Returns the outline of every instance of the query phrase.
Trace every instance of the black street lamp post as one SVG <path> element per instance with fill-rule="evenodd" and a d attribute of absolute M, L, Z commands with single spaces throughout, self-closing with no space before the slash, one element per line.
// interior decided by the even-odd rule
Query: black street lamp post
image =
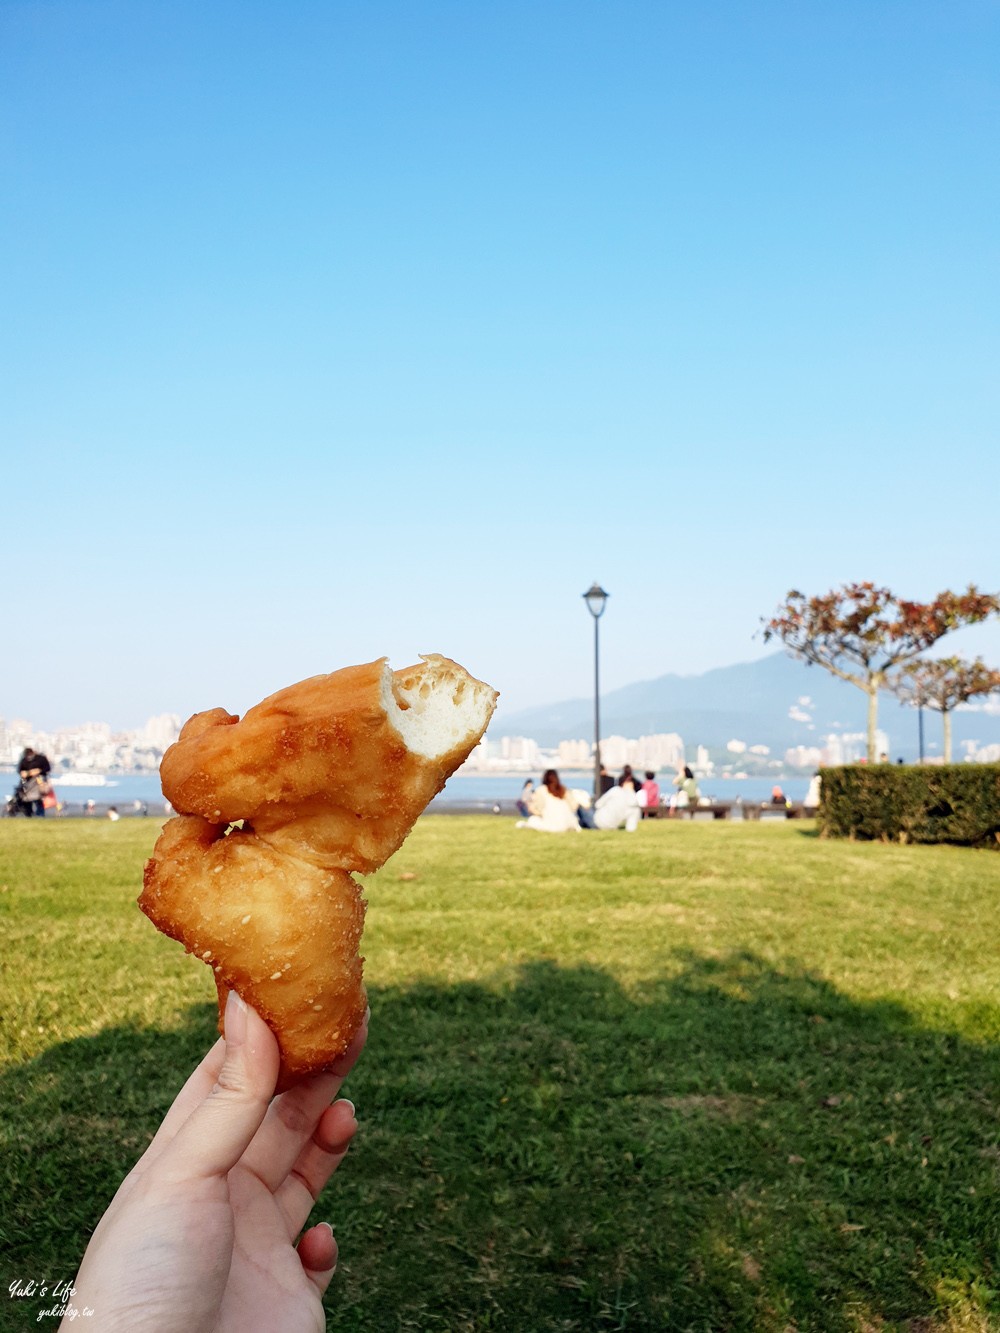
<path fill-rule="evenodd" d="M 582 595 L 594 620 L 594 736 L 595 740 L 594 755 L 594 801 L 600 796 L 600 774 L 601 770 L 600 749 L 599 657 L 599 620 L 605 609 L 609 594 L 595 581 L 587 592 Z"/>

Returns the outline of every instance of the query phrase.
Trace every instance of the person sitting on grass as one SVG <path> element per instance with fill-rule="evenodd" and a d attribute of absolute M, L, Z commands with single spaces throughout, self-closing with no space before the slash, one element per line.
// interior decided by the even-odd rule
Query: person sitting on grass
<path fill-rule="evenodd" d="M 517 821 L 516 827 L 556 833 L 580 829 L 580 825 L 576 814 L 578 802 L 573 801 L 560 780 L 556 770 L 550 769 L 543 774 L 541 785 L 533 793 L 528 803 L 531 812 L 527 819 Z"/>
<path fill-rule="evenodd" d="M 612 830 L 622 828 L 630 832 L 635 831 L 640 821 L 642 813 L 642 806 L 635 788 L 635 783 L 631 780 L 624 784 L 615 786 L 601 796 L 595 804 L 593 814 L 594 828 L 601 830 Z"/>
<path fill-rule="evenodd" d="M 283 1333 L 318 1333 L 327 1326 L 321 1300 L 337 1265 L 337 1244 L 327 1222 L 302 1230 L 322 1189 L 342 1161 L 358 1126 L 350 1100 L 334 1100 L 366 1041 L 368 1017 L 335 1071 L 308 1078 L 274 1099 L 279 1067 L 279 1045 L 266 1023 L 234 992 L 228 993 L 224 1033 L 184 1085 L 143 1156 L 123 1182 L 92 1235 L 73 1286 L 72 1308 L 93 1310 L 93 1327 L 105 1330 L 154 1330 L 158 1333 L 207 1333 L 211 1330 L 281 1329 Z M 62 1328 L 75 1316 L 66 1310 Z"/>
<path fill-rule="evenodd" d="M 592 798 L 589 792 L 581 788 L 568 788 L 565 799 L 575 813 L 579 826 L 584 829 L 591 829 L 595 827 L 593 820 Z"/>

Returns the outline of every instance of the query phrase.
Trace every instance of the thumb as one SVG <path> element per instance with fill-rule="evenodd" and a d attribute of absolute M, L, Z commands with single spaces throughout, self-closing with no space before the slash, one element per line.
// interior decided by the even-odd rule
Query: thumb
<path fill-rule="evenodd" d="M 226 1174 L 241 1158 L 264 1118 L 276 1084 L 280 1060 L 277 1042 L 271 1030 L 235 991 L 229 991 L 224 1020 L 225 1059 L 215 1084 L 205 1099 L 194 1109 L 163 1154 L 160 1164 L 164 1174 L 185 1179 Z"/>

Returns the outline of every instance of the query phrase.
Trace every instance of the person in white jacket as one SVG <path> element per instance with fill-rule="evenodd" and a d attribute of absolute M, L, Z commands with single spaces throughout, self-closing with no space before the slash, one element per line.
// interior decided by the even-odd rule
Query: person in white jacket
<path fill-rule="evenodd" d="M 624 827 L 626 831 L 635 831 L 639 824 L 642 812 L 642 805 L 633 783 L 629 781 L 623 785 L 613 787 L 598 799 L 594 808 L 594 826 L 600 830 L 611 830 Z"/>

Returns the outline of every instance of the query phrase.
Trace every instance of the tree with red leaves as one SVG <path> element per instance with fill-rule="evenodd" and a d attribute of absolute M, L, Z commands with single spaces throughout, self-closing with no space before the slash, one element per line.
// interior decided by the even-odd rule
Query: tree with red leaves
<path fill-rule="evenodd" d="M 970 699 L 1000 690 L 1000 671 L 990 668 L 980 659 L 970 662 L 954 657 L 943 659 L 929 659 L 913 661 L 903 666 L 889 682 L 889 688 L 904 702 L 920 707 L 928 707 L 941 713 L 943 726 L 943 755 L 945 764 L 952 761 L 951 713 L 960 704 Z"/>
<path fill-rule="evenodd" d="M 965 593 L 942 592 L 929 604 L 898 599 L 891 591 L 868 582 L 846 584 L 825 594 L 809 598 L 793 589 L 771 619 L 763 621 L 765 642 L 777 637 L 793 655 L 820 666 L 863 690 L 868 696 L 867 735 L 868 762 L 876 762 L 876 743 L 878 691 L 887 687 L 887 676 L 919 656 L 950 631 L 986 620 L 1000 612 L 1000 596 L 984 594 L 971 585 Z"/>

